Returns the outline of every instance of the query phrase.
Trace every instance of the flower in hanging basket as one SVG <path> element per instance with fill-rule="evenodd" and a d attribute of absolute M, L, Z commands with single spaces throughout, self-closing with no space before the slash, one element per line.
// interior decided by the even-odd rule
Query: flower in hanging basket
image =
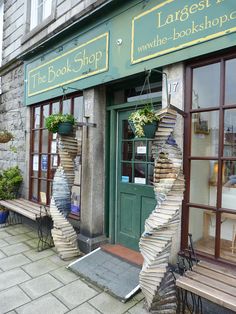
<path fill-rule="evenodd" d="M 13 137 L 12 133 L 9 132 L 5 130 L 1 131 L 0 132 L 0 143 L 6 143 L 13 139 Z"/>
<path fill-rule="evenodd" d="M 137 138 L 138 137 L 144 137 L 145 135 L 144 128 L 146 125 L 154 123 L 156 129 L 157 123 L 158 120 L 159 122 L 159 118 L 156 114 L 155 111 L 152 107 L 151 105 L 146 105 L 145 107 L 132 112 L 128 119 L 129 123 L 133 125 L 134 127 L 134 132 Z"/>
<path fill-rule="evenodd" d="M 47 117 L 45 121 L 46 128 L 51 132 L 53 133 L 57 133 L 59 128 L 61 124 L 65 123 L 69 123 L 72 127 L 75 123 L 75 119 L 73 115 L 69 114 L 64 114 L 58 113 L 60 114 L 53 114 Z"/>

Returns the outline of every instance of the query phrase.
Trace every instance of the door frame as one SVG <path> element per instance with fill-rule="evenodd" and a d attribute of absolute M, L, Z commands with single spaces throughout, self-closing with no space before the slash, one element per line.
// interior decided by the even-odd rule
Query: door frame
<path fill-rule="evenodd" d="M 110 243 L 114 244 L 116 241 L 116 229 L 117 207 L 117 154 L 118 136 L 117 132 L 118 112 L 121 111 L 131 110 L 132 109 L 143 106 L 147 103 L 147 100 L 140 100 L 116 105 L 112 105 L 107 107 L 107 116 L 106 149 L 106 175 L 105 200 L 105 215 L 104 219 L 105 223 L 105 234 L 110 238 Z M 161 104 L 162 98 L 160 97 L 152 98 L 152 102 L 156 104 Z"/>

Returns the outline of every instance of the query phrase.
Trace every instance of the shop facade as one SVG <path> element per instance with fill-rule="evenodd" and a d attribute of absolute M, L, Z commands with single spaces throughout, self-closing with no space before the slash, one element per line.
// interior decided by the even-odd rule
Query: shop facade
<path fill-rule="evenodd" d="M 29 200 L 41 202 L 40 193 L 45 193 L 49 205 L 53 175 L 59 163 L 56 147 L 56 138 L 46 130 L 44 120 L 50 113 L 72 113 L 80 124 L 77 131 L 77 138 L 81 145 L 77 171 L 78 181 L 76 197 L 79 203 L 81 215 L 79 241 L 81 247 L 86 253 L 108 239 L 112 243 L 118 243 L 138 251 L 138 242 L 144 228 L 144 222 L 156 205 L 153 189 L 153 177 L 154 161 L 152 153 L 152 139 L 135 139 L 128 122 L 130 113 L 150 100 L 155 108 L 165 107 L 167 103 L 167 90 L 171 97 L 171 104 L 185 112 L 185 117 L 179 116 L 174 135 L 183 152 L 186 189 L 182 213 L 182 225 L 173 243 L 173 259 L 177 252 L 187 246 L 187 234 L 191 232 L 199 253 L 214 259 L 235 263 L 235 201 L 236 197 L 235 188 L 235 146 L 236 96 L 234 91 L 236 55 L 233 47 L 236 41 L 235 26 L 236 13 L 233 1 L 205 0 L 196 2 L 160 1 L 136 1 L 112 7 L 112 13 L 106 11 L 101 15 L 88 20 L 87 24 L 78 21 L 77 25 L 60 32 L 56 39 L 48 40 L 43 50 L 35 49 L 34 54 L 24 54 L 25 74 L 25 104 L 30 116 L 29 175 Z M 148 84 L 144 83 L 147 73 L 151 73 Z"/>

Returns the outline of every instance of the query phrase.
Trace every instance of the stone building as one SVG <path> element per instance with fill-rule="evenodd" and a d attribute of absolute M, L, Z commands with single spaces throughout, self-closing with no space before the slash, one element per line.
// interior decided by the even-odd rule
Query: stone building
<path fill-rule="evenodd" d="M 128 123 L 129 113 L 151 100 L 155 108 L 166 107 L 168 93 L 171 97 L 170 103 L 185 112 L 185 118 L 179 115 L 175 132 L 176 141 L 183 151 L 184 169 L 186 188 L 182 212 L 182 225 L 175 239 L 172 252 L 173 261 L 179 249 L 186 247 L 188 231 L 192 233 L 200 255 L 227 264 L 235 264 L 235 211 L 236 144 L 235 135 L 236 108 L 235 77 L 236 63 L 235 4 L 233 0 L 176 1 L 118 1 L 72 1 L 48 0 L 41 3 L 35 0 L 29 1 L 13 0 L 4 2 L 3 17 L 3 45 L 1 75 L 2 88 L 0 126 L 8 129 L 16 135 L 14 141 L 0 146 L 0 168 L 18 164 L 24 174 L 23 196 L 33 201 L 40 202 L 40 192 L 44 192 L 49 203 L 51 192 L 51 183 L 58 160 L 55 145 L 56 138 L 45 130 L 44 118 L 54 112 L 72 113 L 83 126 L 78 128 L 79 138 L 83 144 L 79 160 L 81 224 L 79 239 L 81 248 L 88 252 L 107 239 L 112 243 L 118 243 L 138 251 L 138 242 L 144 228 L 144 222 L 156 205 L 153 189 L 153 176 L 154 162 L 151 149 L 152 139 L 135 139 Z M 151 74 L 147 83 L 147 73 Z"/>

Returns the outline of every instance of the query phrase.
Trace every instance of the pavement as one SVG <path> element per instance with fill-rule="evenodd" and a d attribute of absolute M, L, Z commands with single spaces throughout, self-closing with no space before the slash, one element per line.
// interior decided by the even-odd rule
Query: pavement
<path fill-rule="evenodd" d="M 36 251 L 38 239 L 36 230 L 30 226 L 24 224 L 22 225 L 7 226 L 0 228 L 0 314 L 5 313 L 11 314 L 15 313 L 24 314 L 59 314 L 63 313 L 80 314 L 120 314 L 124 313 L 131 314 L 145 314 L 149 313 L 144 309 L 144 298 L 141 292 L 134 296 L 130 301 L 123 303 L 113 297 L 99 288 L 87 282 L 66 268 L 73 260 L 68 261 L 64 261 L 59 258 L 56 252 L 55 248 L 45 250 L 41 252 Z"/>

